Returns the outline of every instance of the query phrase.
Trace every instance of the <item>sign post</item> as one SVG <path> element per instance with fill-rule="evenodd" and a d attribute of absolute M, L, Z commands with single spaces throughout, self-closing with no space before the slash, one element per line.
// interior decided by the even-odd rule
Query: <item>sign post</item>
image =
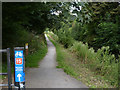
<path fill-rule="evenodd" d="M 15 67 L 14 74 L 14 80 L 15 84 L 14 82 L 16 88 L 18 88 L 18 90 L 22 90 L 20 89 L 24 90 L 25 88 L 25 65 L 24 52 L 24 47 L 15 47 L 14 50 L 14 63 Z"/>

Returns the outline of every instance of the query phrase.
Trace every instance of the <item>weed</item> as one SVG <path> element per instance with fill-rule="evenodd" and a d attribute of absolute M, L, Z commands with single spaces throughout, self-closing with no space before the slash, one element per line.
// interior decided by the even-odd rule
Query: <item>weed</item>
<path fill-rule="evenodd" d="M 104 80 L 108 80 L 108 81 L 112 86 L 117 87 L 118 87 L 118 66 L 119 62 L 115 62 L 120 60 L 116 60 L 115 55 L 110 53 L 110 51 L 109 46 L 105 47 L 104 46 L 100 49 L 97 49 L 99 50 L 95 52 L 93 48 L 89 48 L 87 42 L 85 45 L 84 43 L 80 41 L 78 42 L 79 41 L 74 41 L 74 42 L 72 46 L 68 48 L 69 50 L 70 51 L 75 54 L 76 54 L 76 55 L 81 62 L 82 63 L 88 68 L 92 71 L 95 73 L 93 74 L 100 75 L 102 76 Z M 72 72 L 69 72 L 69 68 L 64 66 L 66 65 L 62 63 L 64 62 L 60 60 L 64 60 L 64 55 L 61 55 L 66 53 L 61 52 L 63 53 L 61 54 L 58 48 L 58 57 L 57 55 L 58 59 L 57 57 L 58 62 L 62 64 L 63 65 L 65 65 L 61 67 L 66 68 L 67 68 L 68 71 L 67 72 L 65 68 L 65 72 L 70 73 Z M 59 45 L 56 45 L 55 43 L 55 45 L 57 49 Z M 55 34 L 50 35 L 53 37 L 54 35 Z M 54 43 L 56 42 L 51 41 Z"/>

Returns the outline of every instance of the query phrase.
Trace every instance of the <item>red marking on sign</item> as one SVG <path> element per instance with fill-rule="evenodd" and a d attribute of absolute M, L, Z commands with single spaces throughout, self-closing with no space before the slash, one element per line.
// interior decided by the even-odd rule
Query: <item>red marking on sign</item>
<path fill-rule="evenodd" d="M 22 58 L 16 58 L 16 64 L 22 64 Z"/>

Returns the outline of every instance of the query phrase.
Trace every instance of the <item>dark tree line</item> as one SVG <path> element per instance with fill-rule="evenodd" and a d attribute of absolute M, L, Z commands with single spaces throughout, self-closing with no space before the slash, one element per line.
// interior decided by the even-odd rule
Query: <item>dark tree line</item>
<path fill-rule="evenodd" d="M 22 47 L 24 43 L 28 41 L 28 38 L 26 41 L 24 38 L 30 35 L 26 32 L 30 32 L 36 34 L 41 34 L 47 29 L 45 28 L 49 28 L 54 31 L 59 31 L 63 26 L 68 25 L 67 29 L 72 27 L 72 35 L 69 35 L 70 33 L 67 34 L 67 30 L 66 34 L 70 39 L 70 36 L 74 39 L 80 41 L 86 42 L 88 43 L 90 47 L 94 47 L 95 51 L 96 50 L 103 46 L 110 46 L 110 48 L 111 52 L 117 55 L 119 54 L 120 48 L 120 29 L 119 25 L 120 23 L 119 16 L 119 12 L 120 8 L 119 3 L 115 2 L 111 2 L 95 3 L 84 3 L 82 2 L 78 3 L 74 2 L 64 3 L 51 3 L 53 2 L 45 3 L 16 3 L 10 2 L 12 3 L 3 3 L 3 16 L 3 21 L 2 19 L 3 27 L 3 48 L 9 47 L 20 46 L 20 41 L 22 44 L 21 43 Z M 75 7 L 75 9 L 71 12 L 70 13 L 71 8 L 69 7 Z M 57 12 L 60 11 L 59 15 L 57 15 L 53 12 Z M 70 42 L 69 39 L 65 42 Z M 73 12 L 75 15 L 75 12 L 77 16 L 73 15 Z M 80 5 L 82 9 L 80 11 Z M 24 36 L 23 37 L 23 38 L 20 37 Z"/>

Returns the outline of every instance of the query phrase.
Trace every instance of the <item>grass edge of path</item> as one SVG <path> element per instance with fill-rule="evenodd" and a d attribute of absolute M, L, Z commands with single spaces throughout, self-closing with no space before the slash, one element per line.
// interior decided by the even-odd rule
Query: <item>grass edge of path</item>
<path fill-rule="evenodd" d="M 26 63 L 26 67 L 30 67 L 30 68 L 34 67 L 38 67 L 39 66 L 39 62 L 43 59 L 47 52 L 48 51 L 47 46 L 43 46 L 45 47 L 41 48 L 37 51 L 31 55 L 27 56 L 26 59 L 27 57 Z M 28 62 L 28 60 L 29 60 L 29 61 Z"/>
<path fill-rule="evenodd" d="M 35 68 L 39 66 L 39 62 L 44 58 L 47 53 L 48 49 L 47 47 L 47 43 L 45 39 L 45 42 L 44 42 L 39 45 L 41 45 L 38 50 L 31 54 L 28 54 L 28 56 L 25 56 L 25 68 Z M 3 66 L 5 66 L 0 69 L 1 71 L 0 72 L 3 73 L 7 72 L 7 64 L 2 63 Z M 11 70 L 12 74 L 14 74 L 14 62 L 13 63 L 12 61 L 13 61 L 15 60 L 12 60 L 12 57 L 11 60 Z M 8 78 L 6 76 L 2 75 L 0 75 L 0 79 L 5 80 L 3 79 Z"/>
<path fill-rule="evenodd" d="M 87 73 L 88 71 L 88 74 L 91 73 L 89 74 L 93 76 L 89 77 L 84 77 L 84 79 L 82 78 L 83 79 L 79 78 L 85 75 L 79 73 L 75 73 L 78 71 L 74 70 L 77 68 L 72 68 L 75 66 L 70 67 L 72 66 L 68 64 L 66 66 L 66 63 L 64 61 L 66 60 L 68 56 L 71 56 L 67 54 L 66 56 L 66 53 L 61 51 L 64 49 L 66 51 L 62 46 L 63 45 L 58 44 L 51 36 L 47 35 L 49 39 L 54 45 L 56 48 L 56 52 L 57 58 L 56 59 L 58 63 L 57 69 L 58 68 L 62 68 L 64 71 L 66 73 L 80 81 L 81 81 L 87 86 L 91 88 L 112 88 L 114 87 L 108 84 L 110 83 L 108 83 L 102 79 L 102 76 L 101 78 L 98 74 L 98 76 L 94 75 L 94 73 L 92 72 L 87 68 L 83 65 L 80 67 L 82 67 L 87 71 L 83 71 L 83 73 Z M 97 84 L 101 83 L 102 81 L 102 83 L 101 86 L 99 84 L 98 86 L 95 84 Z M 69 53 L 69 52 L 67 49 L 68 53 Z M 97 82 L 98 82 L 100 83 L 96 83 Z M 97 87 L 99 86 L 101 87 Z M 95 79 L 92 79 L 93 78 Z M 93 81 L 90 81 L 91 80 Z"/>

